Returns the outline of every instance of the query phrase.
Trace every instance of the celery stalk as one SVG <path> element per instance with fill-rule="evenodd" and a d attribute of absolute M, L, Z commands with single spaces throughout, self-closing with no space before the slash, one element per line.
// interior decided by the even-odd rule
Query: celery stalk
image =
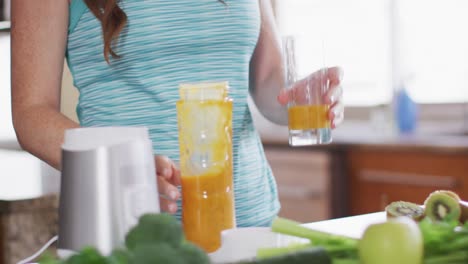
<path fill-rule="evenodd" d="M 332 264 L 360 264 L 361 262 L 360 263 L 359 259 L 333 259 L 332 262 Z"/>
<path fill-rule="evenodd" d="M 459 251 L 454 253 L 449 254 L 440 256 L 436 256 L 426 257 L 424 260 L 424 264 L 456 264 L 460 263 L 461 264 L 468 263 L 468 252 Z"/>
<path fill-rule="evenodd" d="M 327 244 L 329 243 L 334 244 L 338 244 L 357 245 L 358 240 L 353 238 L 328 233 L 307 228 L 303 226 L 299 223 L 285 218 L 277 217 L 273 222 L 271 227 L 273 232 L 275 232 L 287 235 L 299 237 L 303 238 L 308 239 L 314 244 Z"/>
<path fill-rule="evenodd" d="M 311 246 L 310 244 L 294 244 L 286 247 L 272 248 L 261 248 L 257 249 L 257 253 L 256 257 L 259 259 L 269 258 L 270 257 L 282 255 L 295 252 L 299 250 L 307 248 Z"/>

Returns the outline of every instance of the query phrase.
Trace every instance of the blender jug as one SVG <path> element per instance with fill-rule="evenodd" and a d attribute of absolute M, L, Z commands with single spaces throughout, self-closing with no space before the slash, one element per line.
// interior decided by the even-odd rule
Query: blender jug
<path fill-rule="evenodd" d="M 96 127 L 71 129 L 66 131 L 62 151 L 61 187 L 59 205 L 59 217 L 58 254 L 64 257 L 79 250 L 85 246 L 94 246 L 104 254 L 109 254 L 113 249 L 123 245 L 125 236 L 131 227 L 137 224 L 137 220 L 144 213 L 159 213 L 159 204 L 152 146 L 147 129 L 142 127 Z"/>
<path fill-rule="evenodd" d="M 228 88 L 227 82 L 217 83 L 182 84 L 179 89 L 180 99 L 177 103 L 177 108 L 179 135 L 181 179 L 182 183 L 182 221 L 186 238 L 198 245 L 207 252 L 212 252 L 218 249 L 221 243 L 221 231 L 235 227 L 235 220 L 232 157 L 232 100 L 227 96 Z"/>

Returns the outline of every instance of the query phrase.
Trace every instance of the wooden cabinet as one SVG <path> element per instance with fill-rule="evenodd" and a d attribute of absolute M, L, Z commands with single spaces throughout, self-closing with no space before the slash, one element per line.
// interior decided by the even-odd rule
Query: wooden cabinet
<path fill-rule="evenodd" d="M 273 147 L 265 146 L 265 152 L 276 179 L 278 187 L 278 193 L 282 208 L 279 215 L 291 219 L 302 222 L 311 222 L 330 218 L 330 194 L 329 190 L 330 172 L 329 174 L 330 161 L 329 154 L 325 152 L 320 152 L 305 150 L 292 149 L 288 147 Z"/>
<path fill-rule="evenodd" d="M 349 198 L 350 214 L 353 215 L 381 211 L 391 202 L 401 200 L 422 204 L 430 192 L 440 189 L 454 190 L 464 199 L 468 199 L 468 153 L 452 153 L 420 151 L 399 151 L 374 148 L 376 149 L 365 149 L 349 150 L 347 158 L 348 176 L 350 181 Z"/>

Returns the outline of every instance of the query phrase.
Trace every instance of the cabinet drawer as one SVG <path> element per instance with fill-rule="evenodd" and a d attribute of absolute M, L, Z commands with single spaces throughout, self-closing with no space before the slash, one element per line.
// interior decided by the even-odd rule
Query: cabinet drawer
<path fill-rule="evenodd" d="M 374 151 L 350 151 L 348 164 L 351 183 L 350 198 L 351 214 L 360 214 L 384 210 L 385 206 L 394 201 L 402 200 L 422 204 L 430 192 L 440 189 L 454 190 L 464 199 L 468 198 L 466 177 L 468 177 L 468 160 L 466 156 L 460 155 L 427 153 L 421 152 L 396 152 Z"/>
<path fill-rule="evenodd" d="M 281 204 L 282 207 L 280 211 L 279 216 L 288 218 L 302 223 L 309 222 L 324 220 L 329 219 L 330 211 L 326 199 L 320 198 L 322 199 L 308 200 L 282 199 Z"/>
<path fill-rule="evenodd" d="M 305 151 L 287 148 L 265 148 L 266 155 L 277 182 L 279 199 L 282 207 L 280 213 L 281 216 L 302 222 L 308 222 L 326 219 L 330 217 L 329 180 L 329 169 L 330 163 L 328 153 Z"/>
<path fill-rule="evenodd" d="M 278 185 L 299 186 L 314 186 L 323 190 L 327 189 L 329 174 L 329 159 L 328 154 L 316 152 L 291 150 L 287 149 L 283 150 L 273 149 L 268 149 L 266 152 L 267 159 L 275 176 Z"/>

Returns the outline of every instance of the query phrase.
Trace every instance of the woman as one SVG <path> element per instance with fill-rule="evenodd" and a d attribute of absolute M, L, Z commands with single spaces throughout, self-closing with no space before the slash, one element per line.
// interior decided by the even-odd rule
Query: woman
<path fill-rule="evenodd" d="M 233 134 L 234 178 L 237 226 L 268 226 L 279 210 L 276 186 L 271 170 L 266 160 L 258 134 L 255 130 L 247 103 L 249 92 L 260 111 L 265 117 L 279 124 L 287 124 L 285 105 L 292 94 L 304 86 L 300 82 L 289 92 L 282 91 L 281 56 L 270 1 L 262 0 L 181 0 L 143 1 L 89 0 L 43 0 L 39 1 L 15 0 L 12 4 L 12 98 L 13 120 L 18 139 L 22 147 L 54 167 L 60 170 L 60 148 L 65 129 L 81 126 L 139 125 L 148 126 L 154 149 L 159 192 L 170 199 L 161 199 L 161 209 L 172 213 L 179 212 L 176 201 L 181 197 L 178 188 L 180 174 L 173 161 L 178 162 L 177 127 L 175 103 L 178 98 L 178 84 L 217 80 L 230 81 L 230 95 L 234 100 Z M 59 112 L 61 77 L 65 55 L 80 94 L 77 110 L 80 125 L 67 118 Z M 328 75 L 331 85 L 326 98 L 332 106 L 329 115 L 334 128 L 342 119 L 341 89 L 340 84 L 341 72 L 339 68 L 329 68 Z"/>

